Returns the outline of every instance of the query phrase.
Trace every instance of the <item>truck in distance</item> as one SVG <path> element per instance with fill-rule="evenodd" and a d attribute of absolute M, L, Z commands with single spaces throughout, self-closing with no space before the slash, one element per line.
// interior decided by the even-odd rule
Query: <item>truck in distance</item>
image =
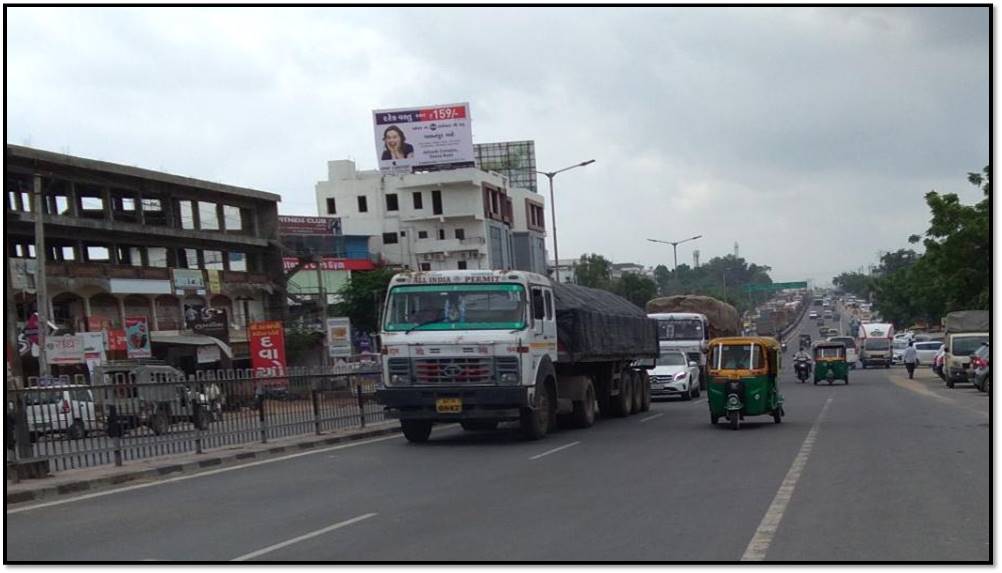
<path fill-rule="evenodd" d="M 860 341 L 860 354 L 859 358 L 863 368 L 876 365 L 890 368 L 892 361 L 892 342 L 894 334 L 893 325 L 888 323 L 864 323 L 859 326 L 858 337 Z"/>
<path fill-rule="evenodd" d="M 554 282 L 541 275 L 521 271 L 459 270 L 399 273 L 391 281 L 384 310 L 381 332 L 384 369 L 376 396 L 389 417 L 399 418 L 404 436 L 411 442 L 426 442 L 435 422 L 459 422 L 465 430 L 492 430 L 501 422 L 517 421 L 521 432 L 528 439 L 541 439 L 554 427 L 558 417 L 579 428 L 593 425 L 597 410 L 603 415 L 624 416 L 650 409 L 650 388 L 645 364 L 651 367 L 658 355 L 656 322 L 647 318 L 642 310 L 610 292 Z"/>

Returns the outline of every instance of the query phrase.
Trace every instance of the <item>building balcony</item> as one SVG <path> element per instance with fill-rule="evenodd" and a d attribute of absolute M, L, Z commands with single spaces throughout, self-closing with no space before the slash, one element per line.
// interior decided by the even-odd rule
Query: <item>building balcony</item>
<path fill-rule="evenodd" d="M 414 253 L 419 254 L 438 253 L 464 251 L 471 251 L 480 250 L 485 245 L 486 241 L 484 237 L 469 237 L 464 239 L 450 239 L 442 240 L 426 239 L 418 240 L 414 245 Z"/>
<path fill-rule="evenodd" d="M 484 216 L 482 212 L 473 213 L 467 212 L 460 212 L 437 214 L 432 214 L 429 209 L 427 213 L 413 213 L 406 215 L 400 215 L 399 220 L 403 222 L 436 221 L 440 222 L 461 220 L 480 221 L 484 221 Z"/>

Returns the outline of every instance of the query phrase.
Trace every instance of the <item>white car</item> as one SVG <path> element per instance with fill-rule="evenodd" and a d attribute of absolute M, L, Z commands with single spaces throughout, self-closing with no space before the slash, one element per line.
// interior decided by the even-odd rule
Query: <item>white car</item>
<path fill-rule="evenodd" d="M 91 431 L 97 429 L 94 402 L 91 390 L 82 386 L 51 386 L 25 389 L 24 394 L 28 429 L 32 436 L 50 433 L 64 433 L 71 439 L 83 438 Z"/>
<path fill-rule="evenodd" d="M 917 356 L 918 364 L 932 366 L 937 355 L 943 346 L 943 341 L 921 341 L 913 343 Z"/>
<path fill-rule="evenodd" d="M 810 311 L 809 316 L 810 319 L 814 319 L 818 318 L 818 314 L 817 311 Z"/>
<path fill-rule="evenodd" d="M 908 346 L 908 339 L 896 337 L 892 343 L 892 364 L 903 364 L 903 352 Z"/>
<path fill-rule="evenodd" d="M 683 352 L 672 350 L 665 350 L 657 360 L 655 368 L 649 371 L 651 397 L 654 398 L 679 396 L 686 400 L 699 396 L 700 392 L 698 362 L 689 362 Z"/>

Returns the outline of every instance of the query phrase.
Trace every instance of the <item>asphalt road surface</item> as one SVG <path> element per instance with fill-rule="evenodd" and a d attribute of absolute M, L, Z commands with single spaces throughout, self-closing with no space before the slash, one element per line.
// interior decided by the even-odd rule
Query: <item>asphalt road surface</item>
<path fill-rule="evenodd" d="M 792 336 L 781 384 L 788 416 L 777 426 L 770 417 L 748 418 L 738 432 L 710 424 L 706 400 L 656 402 L 650 412 L 622 419 L 601 420 L 589 430 L 562 430 L 537 443 L 520 440 L 510 431 L 468 433 L 455 426 L 437 428 L 430 443 L 412 446 L 397 435 L 340 446 L 94 495 L 6 508 L 6 558 L 10 561 L 162 560 L 485 561 L 526 560 L 646 561 L 931 560 L 989 561 L 990 557 L 989 398 L 966 384 L 949 391 L 924 367 L 909 381 L 903 368 L 853 370 L 848 385 L 797 384 L 791 369 L 796 335 Z M 803 330 L 819 337 L 813 321 L 804 321 Z"/>

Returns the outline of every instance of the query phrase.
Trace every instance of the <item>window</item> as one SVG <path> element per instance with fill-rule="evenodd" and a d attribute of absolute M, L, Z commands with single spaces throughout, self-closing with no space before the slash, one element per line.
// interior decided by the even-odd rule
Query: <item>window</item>
<path fill-rule="evenodd" d="M 241 214 L 241 210 L 237 207 L 228 205 L 223 205 L 223 224 L 225 230 L 236 231 L 243 230 L 243 223 Z"/>
<path fill-rule="evenodd" d="M 194 229 L 194 209 L 192 201 L 182 200 L 178 202 L 180 214 L 181 228 L 184 229 Z"/>
<path fill-rule="evenodd" d="M 152 267 L 167 268 L 167 250 L 163 247 L 147 247 L 148 266 Z"/>
<path fill-rule="evenodd" d="M 229 263 L 229 269 L 232 271 L 236 271 L 247 272 L 247 258 L 245 253 L 232 251 L 228 253 Z"/>
<path fill-rule="evenodd" d="M 428 234 L 427 231 L 419 231 L 418 234 L 418 239 L 426 239 L 428 238 Z"/>
<path fill-rule="evenodd" d="M 358 211 L 361 213 L 367 212 L 367 200 L 366 196 L 357 196 L 358 206 Z"/>
<path fill-rule="evenodd" d="M 60 195 L 53 196 L 55 207 L 55 214 L 64 215 L 69 215 L 68 197 Z"/>
<path fill-rule="evenodd" d="M 400 237 L 406 237 L 406 231 L 400 231 L 399 234 Z"/>
<path fill-rule="evenodd" d="M 326 206 L 327 214 L 336 214 L 336 200 L 332 197 L 328 197 L 326 200 Z"/>
<path fill-rule="evenodd" d="M 545 318 L 545 303 L 541 288 L 532 288 L 532 300 L 533 318 L 536 320 L 541 320 Z"/>
<path fill-rule="evenodd" d="M 399 211 L 398 196 L 394 192 L 393 194 L 386 194 L 386 207 L 387 211 Z"/>
<path fill-rule="evenodd" d="M 198 263 L 197 250 L 188 248 L 178 249 L 178 268 L 196 269 L 199 268 Z"/>
<path fill-rule="evenodd" d="M 103 197 L 98 196 L 80 196 L 81 209 L 87 211 L 103 211 L 104 205 Z"/>
<path fill-rule="evenodd" d="M 423 209 L 423 194 L 420 192 L 413 192 L 412 197 L 413 195 L 413 209 L 418 210 Z"/>
<path fill-rule="evenodd" d="M 443 229 L 439 229 L 438 232 L 438 239 L 441 240 L 445 240 L 445 230 Z"/>
<path fill-rule="evenodd" d="M 135 199 L 130 197 L 122 197 L 120 200 L 120 211 L 136 211 L 136 206 Z"/>
<path fill-rule="evenodd" d="M 207 269 L 224 270 L 223 255 L 222 251 L 206 250 L 203 253 L 203 260 L 204 264 L 203 268 Z"/>
<path fill-rule="evenodd" d="M 59 252 L 59 256 L 60 260 L 68 261 L 72 261 L 76 259 L 75 248 L 71 246 L 62 246 L 57 248 Z"/>
<path fill-rule="evenodd" d="M 467 268 L 467 261 L 463 260 L 461 260 L 457 262 L 457 268 L 460 270 L 466 270 Z"/>
<path fill-rule="evenodd" d="M 110 250 L 105 246 L 89 245 L 85 247 L 87 260 L 95 262 L 106 262 L 110 261 Z"/>
<path fill-rule="evenodd" d="M 162 204 L 160 199 L 156 198 L 143 198 L 141 202 L 142 208 L 143 211 L 148 213 L 151 212 L 162 212 Z"/>
<path fill-rule="evenodd" d="M 423 271 L 431 271 L 431 267 L 430 263 L 420 263 L 420 270 Z"/>
<path fill-rule="evenodd" d="M 544 291 L 545 297 L 545 305 L 546 319 L 549 320 L 553 319 L 553 303 L 551 291 L 547 290 Z"/>
<path fill-rule="evenodd" d="M 396 233 L 391 232 L 389 233 L 383 233 L 382 238 L 383 236 L 383 244 L 398 244 L 398 237 Z"/>
<path fill-rule="evenodd" d="M 465 230 L 462 228 L 458 228 L 454 230 L 455 236 L 455 238 L 461 240 L 465 239 Z"/>
<path fill-rule="evenodd" d="M 123 265 L 138 266 L 142 266 L 142 252 L 140 247 L 118 246 L 118 263 Z"/>
<path fill-rule="evenodd" d="M 219 230 L 220 228 L 216 204 L 208 202 L 202 202 L 198 202 L 199 216 L 199 228 L 203 230 Z"/>
<path fill-rule="evenodd" d="M 438 215 L 442 214 L 443 210 L 442 199 L 440 190 L 432 190 L 432 204 L 433 214 Z"/>

